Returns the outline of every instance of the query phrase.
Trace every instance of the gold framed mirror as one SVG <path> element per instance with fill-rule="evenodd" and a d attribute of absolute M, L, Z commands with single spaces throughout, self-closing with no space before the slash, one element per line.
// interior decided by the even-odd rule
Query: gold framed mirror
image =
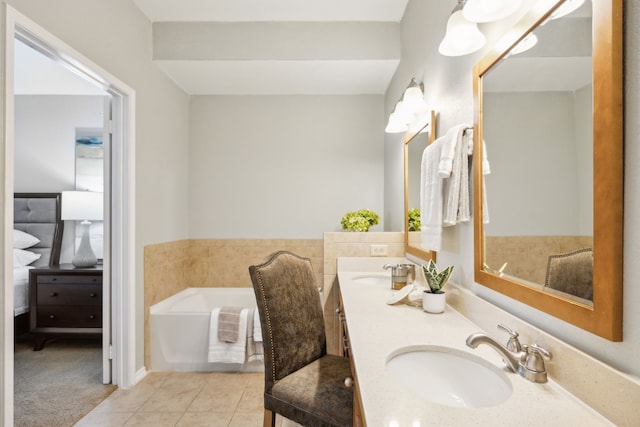
<path fill-rule="evenodd" d="M 431 259 L 435 260 L 436 254 L 432 251 L 423 249 L 420 244 L 420 227 L 413 225 L 409 218 L 409 212 L 420 208 L 420 184 L 422 155 L 426 147 L 435 141 L 436 137 L 436 115 L 435 111 L 431 111 L 430 116 L 430 122 L 417 133 L 410 133 L 406 134 L 403 142 L 404 148 L 404 196 L 405 252 L 415 256 L 425 261 Z"/>
<path fill-rule="evenodd" d="M 505 49 L 496 48 L 474 66 L 474 152 L 480 153 L 485 146 L 490 173 L 484 176 L 482 156 L 474 156 L 474 270 L 476 282 L 611 341 L 622 341 L 623 138 L 622 21 L 622 0 L 587 0 L 579 11 L 555 20 L 565 1 L 549 2 L 545 11 L 533 8 L 520 19 L 506 41 L 497 42 Z M 591 286 L 591 296 L 568 290 L 574 285 L 571 271 L 582 271 L 582 287 Z M 515 48 L 531 34 L 537 34 L 540 43 L 529 51 L 517 55 Z M 553 277 L 559 277 L 560 291 L 551 285 Z M 563 114 L 557 109 L 563 102 L 568 106 Z M 543 86 L 545 73 L 554 77 Z M 570 261 L 559 268 L 558 259 Z M 564 79 L 562 72 L 566 70 L 573 70 Z M 584 19 L 589 23 L 585 33 Z M 592 56 L 585 59 L 584 50 Z M 506 248 L 501 253 L 496 247 Z"/>

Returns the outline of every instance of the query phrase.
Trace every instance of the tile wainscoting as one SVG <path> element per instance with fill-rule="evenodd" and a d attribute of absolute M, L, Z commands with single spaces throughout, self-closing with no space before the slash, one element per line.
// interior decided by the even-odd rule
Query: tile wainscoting
<path fill-rule="evenodd" d="M 279 250 L 286 250 L 310 258 L 316 272 L 318 284 L 324 284 L 325 314 L 327 328 L 329 352 L 336 353 L 338 344 L 336 315 L 337 301 L 337 292 L 333 288 L 336 278 L 336 258 L 344 256 L 370 256 L 370 244 L 386 244 L 388 248 L 388 256 L 404 256 L 404 234 L 400 232 L 373 232 L 364 233 L 330 232 L 324 234 L 323 239 L 191 239 L 147 245 L 144 249 L 144 300 L 145 366 L 151 367 L 150 340 L 149 307 L 188 287 L 252 287 L 248 269 L 250 265 L 260 263 L 270 254 Z"/>

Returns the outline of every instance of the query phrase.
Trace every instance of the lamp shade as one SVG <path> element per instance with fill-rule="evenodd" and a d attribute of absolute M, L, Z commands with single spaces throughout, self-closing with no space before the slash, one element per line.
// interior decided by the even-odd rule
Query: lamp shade
<path fill-rule="evenodd" d="M 551 19 L 557 19 L 563 16 L 565 16 L 573 12 L 579 8 L 584 2 L 584 0 L 567 0 L 551 15 Z"/>
<path fill-rule="evenodd" d="M 103 193 L 84 191 L 62 191 L 61 218 L 64 220 L 76 220 L 80 221 L 89 220 L 103 220 Z"/>
<path fill-rule="evenodd" d="M 526 51 L 530 49 L 536 45 L 538 40 L 536 34 L 530 33 L 522 40 L 515 46 L 512 49 L 510 53 L 511 55 L 515 55 Z"/>
<path fill-rule="evenodd" d="M 385 129 L 385 133 L 400 133 L 405 132 L 409 129 L 405 118 L 403 118 L 401 114 L 397 112 L 393 112 L 388 119 L 388 123 Z"/>
<path fill-rule="evenodd" d="M 463 16 L 469 21 L 481 23 L 499 20 L 504 18 L 516 12 L 520 6 L 522 0 L 467 0 L 463 10 Z"/>
<path fill-rule="evenodd" d="M 447 23 L 446 32 L 445 36 L 439 46 L 439 52 L 445 56 L 460 56 L 472 53 L 483 47 L 486 41 L 485 36 L 479 31 L 475 22 L 468 21 L 464 18 L 462 10 L 457 10 L 452 13 Z"/>

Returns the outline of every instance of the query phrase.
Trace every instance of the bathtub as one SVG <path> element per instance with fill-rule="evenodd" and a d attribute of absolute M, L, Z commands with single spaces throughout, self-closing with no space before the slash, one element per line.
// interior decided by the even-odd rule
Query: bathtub
<path fill-rule="evenodd" d="M 214 307 L 230 306 L 256 308 L 256 301 L 253 289 L 249 288 L 188 288 L 150 307 L 151 359 L 151 369 L 157 371 L 236 371 L 240 372 L 263 371 L 264 367 L 262 360 L 243 364 L 211 363 L 207 361 L 210 312 Z"/>

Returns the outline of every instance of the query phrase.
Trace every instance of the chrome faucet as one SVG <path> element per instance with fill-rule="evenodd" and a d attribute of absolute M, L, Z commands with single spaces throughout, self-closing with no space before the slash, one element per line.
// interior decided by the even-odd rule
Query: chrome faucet
<path fill-rule="evenodd" d="M 536 344 L 526 345 L 521 345 L 518 338 L 518 333 L 501 324 L 497 325 L 509 333 L 510 337 L 506 347 L 503 346 L 485 333 L 475 333 L 470 335 L 466 341 L 466 345 L 472 348 L 477 348 L 478 345 L 483 343 L 488 345 L 500 353 L 505 363 L 513 372 L 517 372 L 523 377 L 531 381 L 539 383 L 543 383 L 547 381 L 547 373 L 544 364 L 544 359 L 551 359 L 551 353 Z"/>

